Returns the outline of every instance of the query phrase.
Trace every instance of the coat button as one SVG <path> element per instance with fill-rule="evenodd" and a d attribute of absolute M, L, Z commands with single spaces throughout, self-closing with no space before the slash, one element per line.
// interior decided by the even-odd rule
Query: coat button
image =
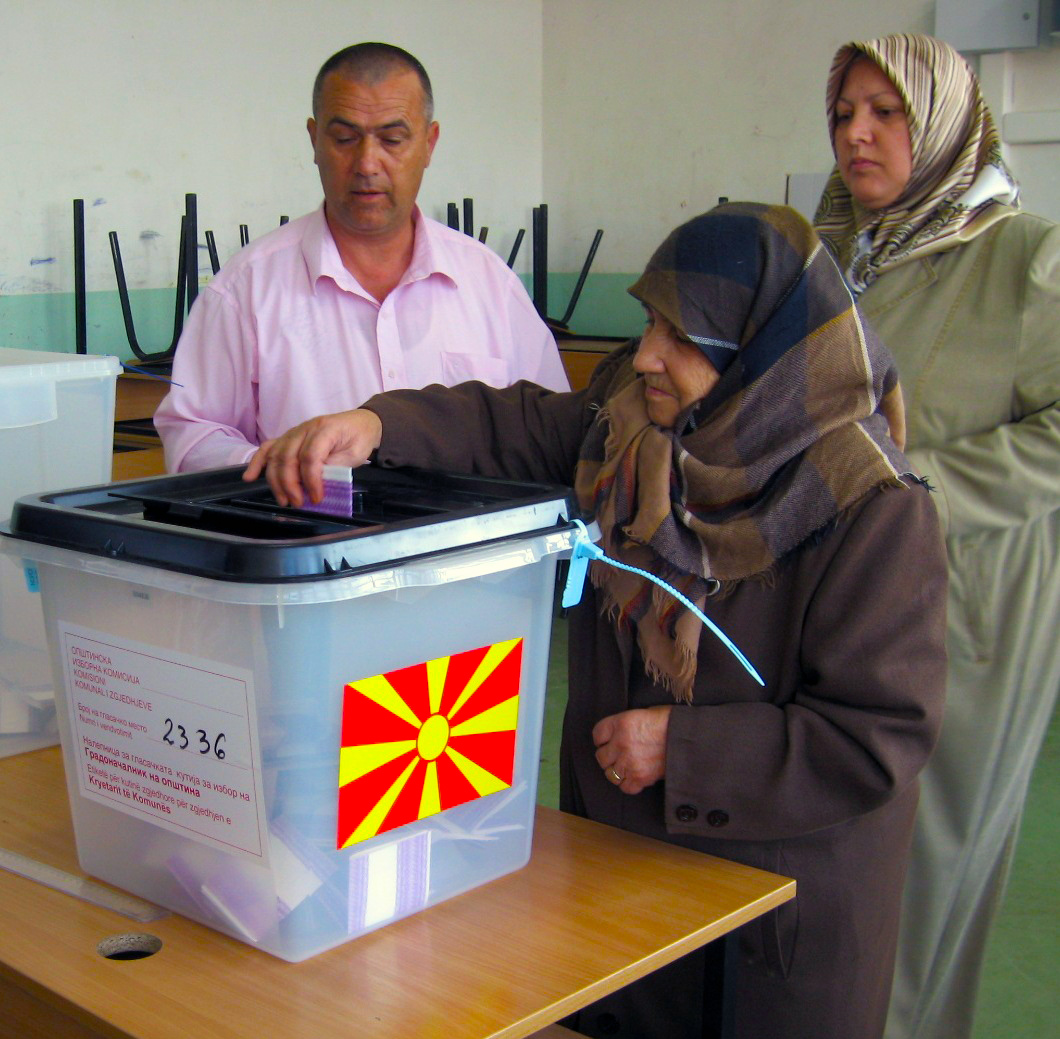
<path fill-rule="evenodd" d="M 710 811 L 707 816 L 708 825 L 715 828 L 727 825 L 729 821 L 729 815 L 724 811 L 715 809 Z"/>
<path fill-rule="evenodd" d="M 685 823 L 694 821 L 698 816 L 698 811 L 695 806 L 688 804 L 683 804 L 676 807 L 675 813 L 678 821 Z"/>

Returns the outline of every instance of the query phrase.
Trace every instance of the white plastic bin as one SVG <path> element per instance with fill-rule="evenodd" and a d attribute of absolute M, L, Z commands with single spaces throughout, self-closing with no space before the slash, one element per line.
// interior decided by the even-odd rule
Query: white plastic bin
<path fill-rule="evenodd" d="M 0 352 L 0 521 L 8 517 L 16 498 L 39 491 L 110 480 L 116 379 L 121 367 L 117 358 L 2 348 Z M 53 744 L 58 741 L 52 680 L 34 572 L 13 559 L 0 556 L 0 757 Z"/>
<path fill-rule="evenodd" d="M 530 856 L 557 560 L 571 548 L 570 504 L 563 489 L 504 484 L 498 497 L 404 482 L 378 496 L 395 519 L 346 530 L 329 518 L 314 519 L 303 535 L 277 540 L 268 524 L 253 537 L 182 526 L 182 516 L 197 524 L 209 473 L 117 485 L 114 490 L 150 503 L 125 516 L 107 513 L 106 491 L 54 496 L 17 508 L 3 548 L 33 561 L 39 576 L 60 702 L 59 719 L 79 859 L 86 872 L 289 961 L 301 960 L 524 866 Z M 207 523 L 226 527 L 233 507 L 225 502 Z M 299 523 L 307 514 L 276 509 L 280 524 Z M 447 499 L 434 516 L 424 501 Z"/>

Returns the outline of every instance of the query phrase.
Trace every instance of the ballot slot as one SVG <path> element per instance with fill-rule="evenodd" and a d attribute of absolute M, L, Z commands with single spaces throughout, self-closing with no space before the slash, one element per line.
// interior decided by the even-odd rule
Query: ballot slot
<path fill-rule="evenodd" d="M 342 515 L 277 504 L 265 480 L 245 482 L 242 466 L 165 476 L 29 496 L 15 503 L 11 524 L 27 538 L 80 552 L 177 569 L 214 579 L 240 581 L 305 580 L 463 548 L 563 526 L 578 510 L 568 488 L 476 476 L 405 469 L 383 469 L 369 465 L 355 470 L 352 515 Z"/>
<path fill-rule="evenodd" d="M 125 515 L 138 514 L 145 520 L 257 539 L 307 538 L 327 536 L 404 521 L 441 517 L 459 510 L 479 510 L 495 508 L 506 503 L 505 495 L 485 493 L 482 487 L 417 488 L 382 480 L 352 490 L 352 515 L 345 517 L 323 514 L 291 505 L 279 506 L 269 488 L 260 483 L 234 492 L 227 490 L 219 494 L 185 495 L 108 492 L 106 501 L 86 502 L 85 507 L 98 512 L 107 511 Z"/>

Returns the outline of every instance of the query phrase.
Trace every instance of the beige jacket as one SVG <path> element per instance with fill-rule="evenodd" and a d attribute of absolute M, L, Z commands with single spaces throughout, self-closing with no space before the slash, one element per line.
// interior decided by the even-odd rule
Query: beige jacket
<path fill-rule="evenodd" d="M 950 647 L 980 661 L 995 657 L 998 645 L 1021 646 L 1034 659 L 1010 660 L 1011 668 L 1037 664 L 1042 675 L 1057 675 L 1055 632 L 1060 586 L 1060 227 L 1033 216 L 1021 214 L 1002 220 L 968 244 L 890 270 L 864 292 L 859 301 L 864 314 L 895 355 L 908 409 L 907 455 L 938 491 L 935 500 L 947 538 L 951 565 L 951 630 Z"/>
<path fill-rule="evenodd" d="M 1060 683 L 1060 653 L 1056 633 L 1060 612 L 1060 240 L 1060 228 L 1034 216 L 1007 216 L 968 243 L 888 271 L 861 295 L 862 309 L 895 355 L 908 406 L 909 458 L 941 492 L 934 496 L 946 532 L 949 563 L 947 705 L 939 743 L 921 778 L 921 798 L 905 893 L 887 1039 L 958 1039 L 971 1035 L 976 982 L 992 920 L 1003 891 L 1031 771 L 1054 708 Z"/>

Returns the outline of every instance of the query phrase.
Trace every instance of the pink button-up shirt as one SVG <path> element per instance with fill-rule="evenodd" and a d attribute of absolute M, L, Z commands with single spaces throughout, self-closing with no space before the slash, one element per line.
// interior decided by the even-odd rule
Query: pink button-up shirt
<path fill-rule="evenodd" d="M 520 281 L 490 248 L 415 211 L 416 229 L 412 260 L 400 282 L 381 304 L 344 268 L 321 208 L 247 245 L 202 289 L 184 327 L 173 364 L 173 387 L 156 411 L 155 423 L 163 441 L 169 472 L 246 463 L 258 444 L 312 417 L 355 408 L 378 391 L 477 380 L 500 387 L 525 379 L 559 391 L 569 387 L 554 339 L 537 314 Z"/>

